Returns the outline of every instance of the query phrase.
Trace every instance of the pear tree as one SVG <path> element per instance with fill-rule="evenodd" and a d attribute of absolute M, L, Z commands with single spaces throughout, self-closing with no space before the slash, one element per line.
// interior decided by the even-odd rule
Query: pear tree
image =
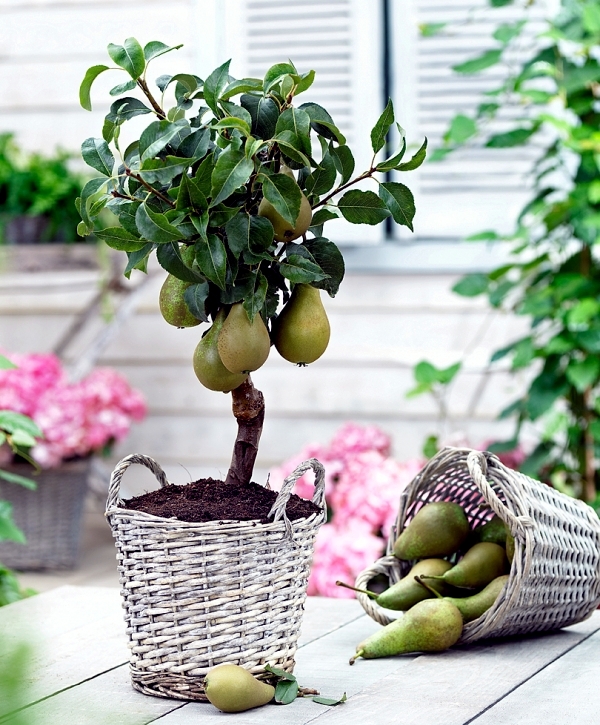
<path fill-rule="evenodd" d="M 299 72 L 289 60 L 270 67 L 263 78 L 232 78 L 227 61 L 204 79 L 190 73 L 159 76 L 152 87 L 147 77 L 153 59 L 178 49 L 153 40 L 143 47 L 130 37 L 121 45 L 109 44 L 108 53 L 114 66 L 96 65 L 89 68 L 79 89 L 82 108 L 91 110 L 90 90 L 97 76 L 111 70 L 125 74 L 109 92 L 114 99 L 105 118 L 100 137 L 85 139 L 81 148 L 84 161 L 101 175 L 87 183 L 76 203 L 82 220 L 77 229 L 81 235 L 93 234 L 109 246 L 126 254 L 125 277 L 137 269 L 145 273 L 152 254 L 168 274 L 158 300 L 165 321 L 180 328 L 208 325 L 196 348 L 192 365 L 200 382 L 211 390 L 231 392 L 238 433 L 226 482 L 249 483 L 264 421 L 264 400 L 249 376 L 265 362 L 272 346 L 287 360 L 300 365 L 312 362 L 324 353 L 329 340 L 329 324 L 319 293 L 335 296 L 344 275 L 344 260 L 336 244 L 324 235 L 324 224 L 340 216 L 353 224 L 376 225 L 389 218 L 411 229 L 416 207 L 408 186 L 389 179 L 391 172 L 416 170 L 426 158 L 426 142 L 406 161 L 406 135 L 397 123 L 400 145 L 393 154 L 386 153 L 388 136 L 396 120 L 391 99 L 370 133 L 373 156 L 368 169 L 356 174 L 354 157 L 343 134 L 325 108 L 313 102 L 297 103 L 297 98 L 313 84 L 315 71 Z M 139 116 L 147 116 L 149 123 L 134 141 L 124 144 L 123 124 Z M 371 180 L 373 189 L 351 188 Z M 112 226 L 106 226 L 107 209 L 112 213 Z"/>

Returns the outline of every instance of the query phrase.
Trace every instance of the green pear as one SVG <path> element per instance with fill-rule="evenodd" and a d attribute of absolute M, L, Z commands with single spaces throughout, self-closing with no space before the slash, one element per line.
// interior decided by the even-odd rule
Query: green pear
<path fill-rule="evenodd" d="M 509 563 L 513 564 L 512 563 L 514 557 L 515 551 L 515 541 L 513 536 L 509 533 L 507 533 L 505 544 L 506 553 Z"/>
<path fill-rule="evenodd" d="M 269 334 L 260 314 L 256 314 L 253 321 L 251 322 L 241 302 L 232 306 L 223 324 L 218 337 L 217 345 L 220 358 L 224 365 L 230 372 L 247 374 L 260 368 L 267 359 L 270 349 L 270 339 Z"/>
<path fill-rule="evenodd" d="M 427 599 L 416 604 L 401 617 L 380 629 L 357 646 L 356 653 L 350 660 L 351 665 L 359 656 L 368 659 L 417 652 L 437 652 L 445 650 L 457 642 L 463 631 L 463 617 L 455 605 L 445 599 Z"/>
<path fill-rule="evenodd" d="M 276 349 L 283 358 L 295 364 L 304 365 L 314 362 L 324 353 L 328 345 L 330 337 L 330 327 L 326 312 L 321 300 L 320 291 L 307 284 L 296 284 L 289 300 L 278 317 L 273 327 L 273 339 Z"/>
<path fill-rule="evenodd" d="M 469 544 L 473 545 L 480 542 L 491 542 L 505 547 L 507 530 L 504 521 L 499 516 L 495 515 L 488 522 L 477 527 L 471 532 L 468 540 Z"/>
<path fill-rule="evenodd" d="M 200 341 L 195 349 L 193 357 L 193 369 L 199 381 L 210 390 L 228 392 L 236 388 L 246 380 L 247 375 L 243 373 L 232 373 L 224 366 L 219 355 L 217 344 L 220 331 L 226 318 L 226 311 L 222 308 L 217 314 L 212 326 Z"/>
<path fill-rule="evenodd" d="M 179 328 L 198 326 L 201 321 L 194 316 L 190 311 L 187 306 L 184 299 L 184 292 L 192 283 L 183 281 L 172 275 L 168 274 L 161 288 L 159 295 L 159 305 L 160 311 L 164 319 L 170 324 Z"/>
<path fill-rule="evenodd" d="M 425 505 L 421 508 L 396 540 L 393 553 L 398 559 L 407 560 L 447 556 L 457 551 L 467 537 L 469 532 L 469 523 L 466 515 L 461 506 L 452 502 L 434 502 Z"/>
<path fill-rule="evenodd" d="M 475 620 L 484 614 L 494 603 L 505 586 L 509 579 L 509 575 L 503 575 L 492 580 L 484 589 L 477 593 L 467 597 L 444 597 L 444 599 L 453 603 L 459 610 L 465 623 Z M 439 593 L 423 580 L 418 579 L 419 583 L 428 589 L 433 594 L 438 597 L 442 597 Z"/>
<path fill-rule="evenodd" d="M 269 201 L 265 197 L 261 201 L 258 210 L 258 215 L 267 218 L 272 224 L 274 231 L 274 239 L 278 242 L 290 242 L 302 236 L 307 232 L 312 220 L 312 210 L 309 202 L 306 196 L 302 193 L 300 209 L 295 224 L 292 224 L 281 216 Z M 294 179 L 293 173 L 290 168 L 283 166 L 280 172 Z"/>
<path fill-rule="evenodd" d="M 253 677 L 251 673 L 243 667 L 233 664 L 222 664 L 211 668 L 206 675 L 204 684 L 206 696 L 211 703 L 221 711 L 231 713 L 240 712 L 267 704 L 273 698 L 275 690 L 270 684 L 262 682 Z"/>
<path fill-rule="evenodd" d="M 335 584 L 366 594 L 376 601 L 382 607 L 397 611 L 406 611 L 420 601 L 434 596 L 434 591 L 427 591 L 432 588 L 443 593 L 449 593 L 449 587 L 442 582 L 436 582 L 430 586 L 422 586 L 416 579 L 421 575 L 436 575 L 443 574 L 453 566 L 448 561 L 441 559 L 426 559 L 416 563 L 407 575 L 383 592 L 378 594 L 372 591 L 356 588 L 339 581 Z"/>
<path fill-rule="evenodd" d="M 506 553 L 503 547 L 490 542 L 481 542 L 476 544 L 467 551 L 460 561 L 444 574 L 432 577 L 427 575 L 422 576 L 429 582 L 431 579 L 440 580 L 455 587 L 477 589 L 485 586 L 493 580 L 505 573 L 506 565 Z"/>

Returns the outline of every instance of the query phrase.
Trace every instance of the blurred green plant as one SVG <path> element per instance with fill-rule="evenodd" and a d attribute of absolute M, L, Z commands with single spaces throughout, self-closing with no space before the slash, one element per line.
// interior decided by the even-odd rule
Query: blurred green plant
<path fill-rule="evenodd" d="M 42 432 L 36 424 L 28 417 L 8 410 L 0 410 L 0 446 L 7 445 L 10 449 L 12 454 L 23 458 L 37 467 L 26 451 L 35 443 L 35 437 L 42 437 Z M 33 590 L 23 590 L 20 586 L 15 573 L 0 563 L 0 606 L 5 605 L 34 594 Z M 14 521 L 12 513 L 12 503 L 0 499 L 0 541 L 12 541 L 25 544 L 26 540 L 25 536 Z M 34 490 L 37 484 L 31 479 L 7 470 L 0 469 L 0 479 Z M 10 369 L 16 366 L 4 356 L 0 355 L 0 369 Z"/>
<path fill-rule="evenodd" d="M 0 721 L 5 722 L 10 722 L 10 725 L 32 725 L 33 721 L 27 709 L 21 709 L 26 699 L 24 695 L 24 690 L 27 686 L 28 671 L 32 653 L 31 646 L 25 643 L 11 644 L 4 637 L 0 644 Z M 9 715 L 6 719 L 1 714 Z"/>
<path fill-rule="evenodd" d="M 531 318 L 530 333 L 492 354 L 491 363 L 508 358 L 511 371 L 531 370 L 532 380 L 526 393 L 500 413 L 500 418 L 513 418 L 517 424 L 512 439 L 496 445 L 497 452 L 517 447 L 526 423 L 537 432 L 538 442 L 520 469 L 590 502 L 597 501 L 597 463 L 600 453 L 600 262 L 596 249 L 600 230 L 600 7 L 596 0 L 562 0 L 559 14 L 549 22 L 530 56 L 520 63 L 509 62 L 511 50 L 530 20 L 529 16 L 514 24 L 500 23 L 493 34 L 496 47 L 454 67 L 454 71 L 466 76 L 505 62 L 508 70 L 503 83 L 489 90 L 473 116 L 458 114 L 451 122 L 442 146 L 433 156 L 439 160 L 468 143 L 498 149 L 534 144 L 542 149 L 532 172 L 533 197 L 520 212 L 514 233 L 506 238 L 491 230 L 472 236 L 472 240 L 503 240 L 511 242 L 510 261 L 486 274 L 468 274 L 453 287 L 456 293 L 469 298 L 486 294 L 491 307 Z M 490 122 L 508 105 L 521 110 L 516 125 L 501 133 L 493 133 Z M 494 7 L 512 4 L 512 0 L 489 0 Z M 434 32 L 446 32 L 439 23 Z M 447 383 L 437 379 L 437 387 Z"/>
<path fill-rule="evenodd" d="M 74 203 L 85 177 L 72 171 L 69 165 L 69 154 L 59 150 L 54 156 L 44 156 L 40 154 L 26 154 L 18 147 L 11 133 L 2 133 L 0 137 L 0 243 L 15 241 L 22 235 L 34 235 L 40 237 L 29 241 L 54 242 L 76 242 L 84 239 L 75 231 L 80 218 Z"/>

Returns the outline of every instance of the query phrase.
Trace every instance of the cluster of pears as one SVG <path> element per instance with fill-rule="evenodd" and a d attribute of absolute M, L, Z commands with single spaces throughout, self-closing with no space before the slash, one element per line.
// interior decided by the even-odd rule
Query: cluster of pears
<path fill-rule="evenodd" d="M 260 681 L 253 677 L 249 671 L 239 665 L 231 664 L 221 664 L 210 669 L 205 678 L 205 695 L 212 704 L 223 712 L 231 713 L 240 712 L 265 705 L 273 699 L 276 690 L 272 685 Z"/>
<path fill-rule="evenodd" d="M 500 518 L 496 516 L 471 531 L 466 513 L 459 504 L 452 502 L 435 502 L 424 505 L 401 533 L 394 545 L 394 555 L 404 561 L 416 561 L 407 575 L 380 594 L 366 590 L 357 590 L 371 597 L 383 608 L 407 612 L 359 644 L 350 664 L 359 657 L 374 658 L 413 652 L 441 652 L 456 643 L 461 636 L 464 624 L 480 617 L 492 606 L 508 581 L 508 569 L 514 555 L 514 540 Z M 465 552 L 454 565 L 446 557 L 452 557 L 460 551 Z"/>

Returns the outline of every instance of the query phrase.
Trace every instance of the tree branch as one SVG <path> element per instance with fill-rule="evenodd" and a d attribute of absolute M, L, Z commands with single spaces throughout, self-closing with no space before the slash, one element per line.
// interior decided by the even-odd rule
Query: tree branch
<path fill-rule="evenodd" d="M 265 409 L 263 394 L 254 387 L 249 375 L 245 382 L 232 391 L 232 405 L 233 413 L 238 423 L 238 431 L 234 447 L 231 464 L 226 478 L 225 483 L 247 485 L 251 480 L 263 426 Z"/>

